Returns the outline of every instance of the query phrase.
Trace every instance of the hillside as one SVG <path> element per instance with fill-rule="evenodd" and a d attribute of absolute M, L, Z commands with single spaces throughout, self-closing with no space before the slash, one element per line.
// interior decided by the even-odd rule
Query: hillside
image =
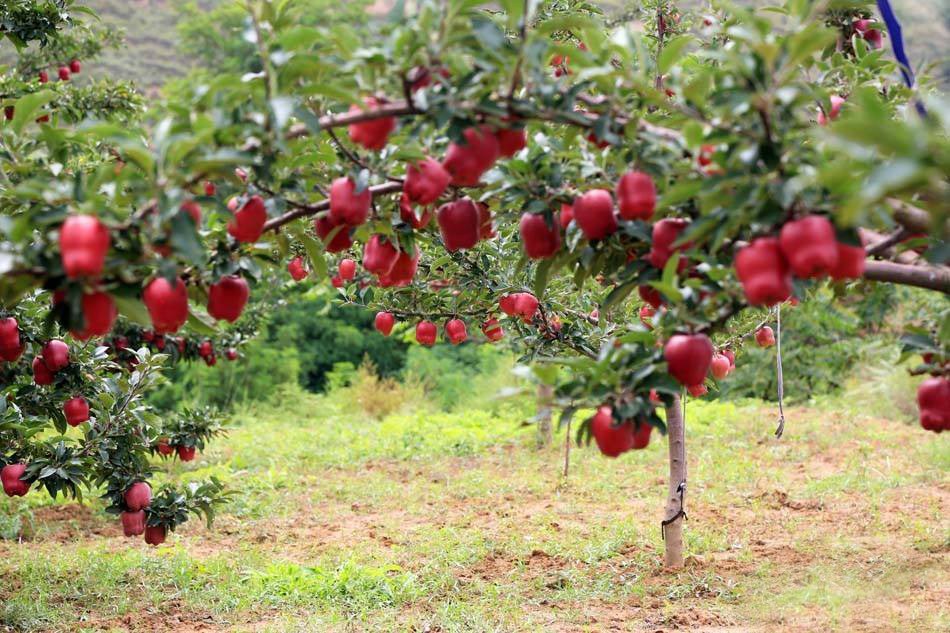
<path fill-rule="evenodd" d="M 85 0 L 85 4 L 97 11 L 106 26 L 122 29 L 126 33 L 128 50 L 110 52 L 95 73 L 134 79 L 142 86 L 159 86 L 170 77 L 182 74 L 188 70 L 189 60 L 181 56 L 176 49 L 177 35 L 175 27 L 180 15 L 176 7 L 189 0 Z M 945 88 L 950 82 L 950 0 L 932 0 L 924 3 L 914 0 L 895 0 L 894 5 L 905 25 L 907 42 L 914 64 L 918 67 L 936 63 L 935 75 L 941 75 Z M 197 4 L 206 7 L 217 5 L 220 0 L 202 0 Z M 603 4 L 615 6 L 620 3 L 615 0 Z M 383 6 L 392 2 L 379 1 L 376 5 Z M 692 3 L 684 2 L 684 7 Z"/>

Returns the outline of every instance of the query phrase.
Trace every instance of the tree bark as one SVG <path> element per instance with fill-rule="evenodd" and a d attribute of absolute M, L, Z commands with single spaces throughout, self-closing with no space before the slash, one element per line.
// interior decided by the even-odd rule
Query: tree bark
<path fill-rule="evenodd" d="M 539 384 L 537 391 L 537 417 L 538 421 L 537 426 L 537 448 L 543 448 L 549 446 L 553 441 L 552 418 L 552 410 L 551 403 L 554 393 L 553 387 L 545 384 Z"/>
<path fill-rule="evenodd" d="M 950 268 L 933 266 L 919 265 L 914 266 L 890 262 L 868 260 L 866 264 L 864 278 L 869 280 L 894 283 L 913 286 L 950 293 Z"/>
<path fill-rule="evenodd" d="M 683 540 L 684 502 L 687 471 L 685 443 L 685 428 L 680 398 L 676 396 L 672 405 L 666 408 L 666 419 L 669 448 L 669 492 L 666 507 L 664 521 L 673 520 L 663 526 L 665 546 L 665 566 L 672 569 L 679 568 L 684 565 Z"/>

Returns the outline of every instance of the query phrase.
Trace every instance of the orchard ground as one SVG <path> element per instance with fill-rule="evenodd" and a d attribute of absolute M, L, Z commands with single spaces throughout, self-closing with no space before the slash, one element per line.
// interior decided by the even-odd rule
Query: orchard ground
<path fill-rule="evenodd" d="M 666 446 L 656 435 L 649 448 L 608 461 L 591 448 L 572 450 L 569 479 L 562 479 L 563 432 L 550 449 L 535 450 L 533 428 L 520 424 L 534 413 L 529 397 L 453 414 L 406 408 L 376 421 L 346 404 L 348 397 L 286 393 L 283 406 L 249 408 L 237 416 L 237 426 L 194 463 L 167 463 L 172 474 L 191 480 L 217 475 L 238 494 L 211 530 L 193 520 L 158 549 L 121 536 L 120 524 L 97 504 L 54 503 L 36 491 L 23 500 L 0 499 L 0 631 L 792 631 L 940 631 L 950 627 L 950 444 L 912 423 L 874 417 L 884 407 L 852 393 L 789 410 L 785 438 L 774 440 L 775 408 L 765 403 L 689 403 L 686 423 L 690 459 L 686 567 L 678 572 L 663 571 L 659 519 L 665 496 Z"/>

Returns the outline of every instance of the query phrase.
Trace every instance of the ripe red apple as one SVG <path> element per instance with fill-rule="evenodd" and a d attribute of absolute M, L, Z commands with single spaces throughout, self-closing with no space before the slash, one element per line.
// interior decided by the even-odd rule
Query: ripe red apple
<path fill-rule="evenodd" d="M 407 193 L 404 191 L 400 199 L 400 203 L 399 207 L 401 220 L 411 225 L 414 229 L 419 230 L 426 227 L 432 218 L 432 211 L 429 209 L 423 209 L 422 214 L 418 215 L 413 207 L 413 204 L 409 198 Z"/>
<path fill-rule="evenodd" d="M 267 218 L 265 203 L 260 196 L 255 195 L 249 198 L 240 209 L 235 213 L 227 225 L 228 233 L 239 242 L 250 243 L 256 242 L 262 234 Z"/>
<path fill-rule="evenodd" d="M 499 322 L 496 318 L 492 317 L 485 321 L 482 326 L 482 332 L 490 342 L 496 342 L 502 339 L 504 335 L 503 330 Z"/>
<path fill-rule="evenodd" d="M 233 348 L 228 348 L 225 353 L 225 357 L 230 361 L 234 361 L 238 359 L 239 355 L 237 351 Z"/>
<path fill-rule="evenodd" d="M 24 352 L 26 347 L 25 342 L 21 342 L 17 347 L 13 347 L 0 349 L 0 360 L 8 362 L 17 362 Z"/>
<path fill-rule="evenodd" d="M 6 494 L 11 497 L 16 496 L 22 497 L 26 495 L 31 485 L 29 482 L 20 480 L 27 468 L 26 464 L 18 463 L 12 463 L 5 466 L 0 471 L 0 482 Z"/>
<path fill-rule="evenodd" d="M 653 426 L 644 420 L 641 420 L 638 424 L 635 430 L 634 435 L 633 449 L 640 450 L 646 448 L 649 444 Z"/>
<path fill-rule="evenodd" d="M 514 315 L 520 316 L 525 322 L 531 322 L 538 311 L 539 305 L 538 299 L 531 293 L 525 292 L 513 294 L 513 309 Z"/>
<path fill-rule="evenodd" d="M 156 332 L 161 333 L 174 333 L 188 320 L 188 301 L 186 288 L 181 278 L 176 278 L 173 284 L 168 282 L 164 277 L 157 277 L 148 284 L 143 293 L 143 300 L 147 308 Z"/>
<path fill-rule="evenodd" d="M 621 217 L 628 220 L 649 220 L 653 215 L 655 210 L 657 194 L 653 180 L 648 174 L 637 171 L 626 172 L 619 180 L 616 189 L 619 212 Z"/>
<path fill-rule="evenodd" d="M 121 512 L 120 517 L 124 535 L 125 537 L 138 536 L 144 534 L 146 527 L 146 516 L 144 510 L 126 511 Z"/>
<path fill-rule="evenodd" d="M 669 374 L 683 385 L 688 387 L 703 383 L 711 365 L 714 349 L 710 339 L 704 334 L 676 334 L 669 339 L 664 348 L 664 356 L 667 362 Z"/>
<path fill-rule="evenodd" d="M 101 275 L 111 240 L 108 229 L 93 215 L 72 215 L 67 218 L 60 229 L 59 243 L 63 267 L 68 278 L 89 277 L 97 277 Z"/>
<path fill-rule="evenodd" d="M 38 73 L 38 77 L 39 83 L 43 84 L 48 83 L 49 79 L 49 75 L 47 71 L 43 70 L 42 70 Z"/>
<path fill-rule="evenodd" d="M 574 219 L 573 206 L 562 202 L 559 216 L 559 220 L 562 228 L 566 230 L 570 224 Z"/>
<path fill-rule="evenodd" d="M 463 320 L 455 318 L 448 321 L 445 326 L 445 333 L 449 340 L 453 345 L 457 345 L 465 341 L 468 336 L 466 326 Z"/>
<path fill-rule="evenodd" d="M 330 211 L 330 218 L 337 224 L 345 224 L 349 226 L 357 226 L 366 222 L 370 214 L 372 199 L 372 195 L 368 187 L 357 194 L 356 183 L 348 177 L 342 177 L 334 180 L 331 185 L 329 197 Z"/>
<path fill-rule="evenodd" d="M 712 164 L 714 155 L 716 150 L 716 146 L 709 144 L 705 144 L 701 146 L 697 159 L 698 164 L 702 167 L 707 167 Z"/>
<path fill-rule="evenodd" d="M 420 254 L 418 247 L 414 247 L 414 252 L 401 251 L 398 256 L 395 263 L 392 268 L 387 274 L 378 276 L 378 284 L 381 287 L 401 287 L 409 285 L 412 281 L 417 271 Z"/>
<path fill-rule="evenodd" d="M 165 542 L 167 535 L 167 531 L 165 526 L 146 526 L 144 532 L 144 539 L 146 543 L 153 546 L 157 546 Z"/>
<path fill-rule="evenodd" d="M 515 303 L 515 294 L 506 294 L 499 298 L 498 304 L 501 311 L 508 316 L 515 316 L 516 312 Z"/>
<path fill-rule="evenodd" d="M 298 256 L 293 258 L 288 264 L 287 268 L 293 280 L 300 281 L 304 279 L 308 276 L 308 272 L 305 267 L 303 258 Z"/>
<path fill-rule="evenodd" d="M 201 207 L 199 203 L 193 200 L 187 200 L 181 205 L 180 210 L 190 216 L 196 226 L 201 226 Z"/>
<path fill-rule="evenodd" d="M 61 66 L 58 70 L 58 76 L 61 81 L 69 81 L 71 74 L 70 70 L 68 66 Z"/>
<path fill-rule="evenodd" d="M 165 349 L 166 344 L 166 340 L 164 336 L 160 335 L 161 336 L 157 336 L 154 343 L 157 350 L 161 351 Z"/>
<path fill-rule="evenodd" d="M 615 232 L 618 227 L 617 219 L 614 214 L 613 201 L 609 192 L 602 189 L 594 189 L 583 194 L 574 201 L 573 208 L 573 214 L 574 220 L 584 235 L 589 240 L 597 240 L 602 239 Z"/>
<path fill-rule="evenodd" d="M 338 274 L 342 280 L 347 281 L 354 279 L 356 272 L 356 263 L 353 259 L 345 258 L 340 261 L 338 268 Z"/>
<path fill-rule="evenodd" d="M 838 259 L 838 246 L 833 225 L 825 216 L 810 215 L 800 219 L 786 223 L 782 228 L 779 239 L 782 252 L 795 275 L 800 278 L 817 278 L 825 276 L 836 267 Z"/>
<path fill-rule="evenodd" d="M 207 366 L 211 367 L 215 366 L 217 362 L 217 358 L 215 354 L 212 354 L 205 357 L 204 360 Z"/>
<path fill-rule="evenodd" d="M 179 459 L 183 462 L 189 462 L 194 460 L 197 450 L 195 446 L 188 446 L 180 445 L 176 447 L 176 451 Z"/>
<path fill-rule="evenodd" d="M 774 332 L 770 326 L 764 326 L 755 331 L 755 340 L 760 347 L 766 348 L 775 344 Z"/>
<path fill-rule="evenodd" d="M 495 237 L 496 235 L 491 211 L 487 205 L 481 202 L 475 203 L 478 212 L 479 232 L 479 239 L 483 240 L 487 240 Z"/>
<path fill-rule="evenodd" d="M 399 255 L 396 245 L 382 235 L 376 234 L 371 237 L 367 242 L 364 247 L 362 264 L 364 269 L 373 274 L 379 276 L 385 275 L 389 273 L 395 265 Z"/>
<path fill-rule="evenodd" d="M 218 320 L 225 320 L 232 323 L 238 319 L 246 306 L 249 296 L 249 287 L 247 281 L 241 277 L 236 275 L 223 276 L 217 283 L 211 285 L 209 291 L 209 298 L 207 306 L 208 314 Z"/>
<path fill-rule="evenodd" d="M 724 379 L 732 369 L 732 364 L 729 358 L 724 354 L 720 353 L 713 356 L 710 369 L 713 376 L 718 380 Z"/>
<path fill-rule="evenodd" d="M 863 277 L 866 265 L 866 252 L 863 246 L 853 246 L 839 242 L 837 244 L 837 263 L 829 272 L 830 277 L 836 280 L 855 279 L 859 279 Z"/>
<path fill-rule="evenodd" d="M 78 59 L 74 59 L 70 61 L 69 70 L 74 74 L 80 74 L 82 68 L 81 63 Z"/>
<path fill-rule="evenodd" d="M 15 115 L 15 106 L 4 106 L 4 115 L 6 120 L 9 121 L 13 119 Z"/>
<path fill-rule="evenodd" d="M 437 219 L 444 246 L 450 252 L 469 249 L 475 246 L 479 239 L 480 233 L 479 211 L 474 202 L 467 198 L 443 204 L 438 210 Z"/>
<path fill-rule="evenodd" d="M 159 438 L 156 443 L 156 449 L 159 454 L 163 456 L 167 456 L 171 455 L 175 452 L 175 448 L 169 444 L 169 438 L 165 437 L 163 438 Z"/>
<path fill-rule="evenodd" d="M 135 482 L 124 492 L 124 500 L 127 508 L 131 511 L 136 511 L 143 510 L 150 505 L 152 498 L 152 492 L 148 482 Z"/>
<path fill-rule="evenodd" d="M 638 293 L 642 300 L 649 304 L 657 310 L 663 303 L 663 299 L 661 293 L 651 286 L 645 285 L 638 286 Z"/>
<path fill-rule="evenodd" d="M 78 426 L 89 419 L 90 408 L 88 403 L 82 396 L 76 396 L 67 400 L 63 407 L 63 411 L 65 415 L 68 424 L 73 427 Z"/>
<path fill-rule="evenodd" d="M 435 344 L 437 336 L 437 328 L 435 324 L 429 321 L 425 320 L 418 323 L 415 331 L 415 335 L 417 342 L 425 346 L 431 346 Z"/>
<path fill-rule="evenodd" d="M 649 400 L 652 404 L 657 405 L 662 404 L 662 400 L 659 395 L 656 389 L 652 388 L 649 393 Z"/>
<path fill-rule="evenodd" d="M 792 280 L 788 265 L 782 253 L 778 238 L 756 238 L 750 245 L 743 248 L 737 253 L 734 262 L 736 271 L 750 305 L 761 305 L 772 306 L 787 300 L 793 292 Z"/>
<path fill-rule="evenodd" d="M 345 283 L 340 277 L 339 275 L 335 275 L 330 278 L 331 285 L 335 288 L 340 288 L 344 287 Z"/>
<path fill-rule="evenodd" d="M 656 313 L 656 309 L 649 305 L 645 305 L 640 308 L 639 313 L 639 319 L 648 329 L 653 330 L 653 325 L 652 320 Z"/>
<path fill-rule="evenodd" d="M 248 172 L 244 168 L 238 167 L 234 169 L 234 174 L 242 183 L 246 183 L 248 179 Z"/>
<path fill-rule="evenodd" d="M 511 157 L 526 146 L 527 142 L 526 130 L 522 128 L 521 129 L 511 128 L 504 128 L 496 131 L 495 135 L 497 139 L 499 147 L 500 155 L 504 157 Z"/>
<path fill-rule="evenodd" d="M 428 205 L 434 203 L 443 194 L 452 177 L 442 164 L 431 158 L 426 158 L 421 161 L 408 167 L 404 185 L 404 191 L 410 201 L 422 205 Z"/>
<path fill-rule="evenodd" d="M 634 448 L 634 427 L 629 421 L 623 421 L 615 425 L 611 408 L 607 406 L 601 406 L 591 420 L 591 432 L 601 453 L 608 457 L 614 458 Z"/>
<path fill-rule="evenodd" d="M 548 219 L 545 215 L 525 212 L 521 217 L 519 228 L 521 239 L 527 256 L 531 259 L 543 259 L 553 257 L 559 250 L 561 246 L 561 235 L 557 224 L 550 224 Z"/>
<path fill-rule="evenodd" d="M 47 342 L 43 347 L 41 351 L 41 355 L 44 363 L 49 371 L 54 373 L 63 369 L 69 365 L 70 359 L 68 346 L 62 340 L 54 339 Z"/>
<path fill-rule="evenodd" d="M 652 245 L 648 257 L 651 264 L 657 268 L 662 269 L 674 253 L 690 248 L 690 243 L 683 244 L 674 248 L 673 244 L 678 240 L 679 236 L 690 224 L 687 220 L 680 218 L 665 218 L 654 224 L 652 232 Z M 685 258 L 681 258 L 677 268 L 681 273 L 687 267 L 688 263 Z"/>
<path fill-rule="evenodd" d="M 94 336 L 104 336 L 110 332 L 118 314 L 114 299 L 107 293 L 100 291 L 83 294 L 81 303 L 84 320 L 84 325 L 81 331 L 71 331 L 72 335 L 79 340 L 85 341 Z"/>
<path fill-rule="evenodd" d="M 315 231 L 320 239 L 324 241 L 326 251 L 330 253 L 335 253 L 343 251 L 349 248 L 353 244 L 349 226 L 344 223 L 333 220 L 328 214 L 317 218 L 314 223 Z M 333 233 L 332 239 L 327 243 L 327 238 Z"/>
<path fill-rule="evenodd" d="M 212 355 L 214 352 L 212 341 L 204 340 L 199 344 L 198 349 L 198 353 L 200 357 L 205 358 Z"/>
<path fill-rule="evenodd" d="M 823 109 L 819 109 L 817 117 L 817 121 L 819 125 L 824 126 L 830 121 L 837 119 L 846 100 L 838 95 L 832 95 L 830 98 L 830 108 L 828 111 L 827 116 Z"/>
<path fill-rule="evenodd" d="M 383 335 L 388 337 L 390 335 L 395 323 L 395 318 L 393 314 L 389 312 L 381 311 L 375 315 L 374 325 L 377 330 Z"/>
<path fill-rule="evenodd" d="M 690 395 L 696 398 L 702 397 L 708 393 L 708 389 L 705 384 L 701 384 L 691 385 L 687 389 Z"/>
<path fill-rule="evenodd" d="M 478 128 L 468 128 L 463 133 L 464 143 L 460 144 L 454 142 L 450 143 L 442 166 L 452 175 L 452 184 L 463 186 L 474 186 L 478 184 L 483 174 L 490 169 L 499 156 L 501 151 L 497 138 L 489 126 L 485 125 Z"/>
<path fill-rule="evenodd" d="M 939 433 L 945 430 L 950 430 L 950 380 L 945 377 L 930 377 L 918 386 L 917 398 L 919 407 L 921 426 L 925 429 Z"/>
<path fill-rule="evenodd" d="M 379 150 L 385 147 L 389 136 L 396 127 L 396 118 L 391 116 L 372 119 L 350 124 L 348 128 L 349 135 L 351 140 L 369 150 Z M 372 112 L 385 104 L 374 97 L 367 97 L 364 101 L 364 106 L 352 105 L 349 110 L 350 114 L 366 111 Z"/>
<path fill-rule="evenodd" d="M 732 350 L 726 349 L 721 352 L 730 362 L 730 371 L 734 370 L 736 366 L 735 361 L 735 354 Z"/>
<path fill-rule="evenodd" d="M 210 197 L 216 195 L 216 186 L 214 182 L 210 181 L 205 181 L 203 186 L 205 195 Z"/>
<path fill-rule="evenodd" d="M 46 366 L 42 356 L 36 356 L 32 362 L 32 368 L 34 376 L 34 383 L 38 386 L 51 385 L 54 379 L 54 374 Z"/>
<path fill-rule="evenodd" d="M 0 354 L 6 350 L 11 350 L 19 348 L 21 343 L 18 322 L 15 318 L 10 317 L 0 319 Z"/>

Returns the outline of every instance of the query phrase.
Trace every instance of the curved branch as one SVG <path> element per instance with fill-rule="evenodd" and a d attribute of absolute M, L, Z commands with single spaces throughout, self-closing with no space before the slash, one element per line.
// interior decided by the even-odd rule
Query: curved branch
<path fill-rule="evenodd" d="M 264 226 L 264 232 L 268 231 L 275 230 L 288 223 L 299 218 L 316 215 L 318 212 L 329 210 L 329 200 L 323 200 L 321 202 L 299 208 L 267 221 Z M 372 186 L 368 188 L 373 197 L 401 191 L 403 186 L 401 182 L 388 182 L 383 184 Z"/>
<path fill-rule="evenodd" d="M 867 261 L 864 276 L 867 280 L 893 283 L 918 287 L 939 291 L 950 294 L 950 268 L 930 266 L 914 266 L 884 261 Z"/>

